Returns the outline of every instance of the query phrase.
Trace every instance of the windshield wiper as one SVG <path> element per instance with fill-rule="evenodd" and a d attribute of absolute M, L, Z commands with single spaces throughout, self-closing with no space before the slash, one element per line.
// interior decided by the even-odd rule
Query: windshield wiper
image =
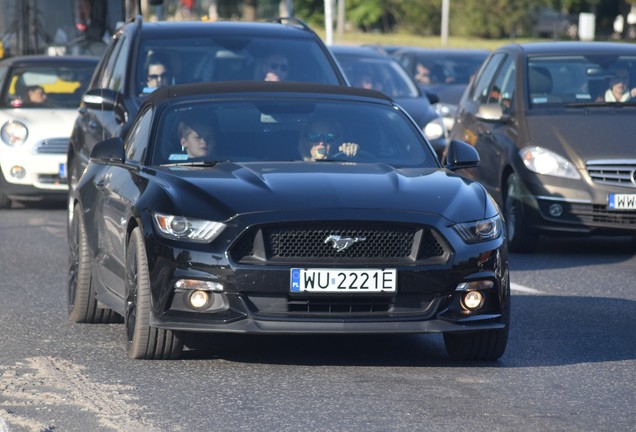
<path fill-rule="evenodd" d="M 577 108 L 596 107 L 615 107 L 619 108 L 626 107 L 636 107 L 636 101 L 618 102 L 607 102 L 603 101 L 601 102 L 578 102 L 565 104 L 565 107 Z"/>
<path fill-rule="evenodd" d="M 227 160 L 204 160 L 202 161 L 185 161 L 166 164 L 161 164 L 161 166 L 182 166 L 203 167 L 211 167 L 223 162 L 230 162 Z"/>

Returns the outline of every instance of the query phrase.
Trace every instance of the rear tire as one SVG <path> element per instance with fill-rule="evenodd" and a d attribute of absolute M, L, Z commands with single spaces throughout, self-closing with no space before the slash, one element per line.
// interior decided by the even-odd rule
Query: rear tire
<path fill-rule="evenodd" d="M 73 209 L 74 214 L 73 222 L 69 228 L 69 248 L 67 294 L 67 304 L 70 321 L 80 323 L 112 323 L 121 322 L 121 317 L 110 309 L 98 307 L 95 291 L 92 281 L 89 248 L 85 229 L 78 204 Z"/>
<path fill-rule="evenodd" d="M 177 359 L 182 355 L 183 341 L 180 333 L 157 328 L 150 325 L 150 320 L 152 308 L 149 272 L 146 251 L 141 230 L 137 227 L 132 231 L 127 250 L 126 257 L 126 303 L 125 324 L 128 342 L 128 355 L 134 359 Z"/>
<path fill-rule="evenodd" d="M 528 221 L 524 204 L 521 198 L 521 185 L 517 175 L 513 173 L 508 176 L 505 183 L 505 188 L 506 194 L 504 200 L 504 216 L 506 224 L 509 250 L 513 252 L 530 252 L 535 249 L 538 238 L 538 234 L 528 226 Z"/>

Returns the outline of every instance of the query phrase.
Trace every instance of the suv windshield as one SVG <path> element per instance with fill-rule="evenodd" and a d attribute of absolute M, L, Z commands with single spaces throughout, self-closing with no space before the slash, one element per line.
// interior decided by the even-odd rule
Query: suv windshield
<path fill-rule="evenodd" d="M 634 90 L 636 77 L 636 57 L 632 56 L 600 55 L 589 56 L 580 55 L 558 56 L 531 57 L 528 62 L 528 84 L 529 106 L 534 109 L 559 106 L 573 106 L 577 104 L 602 106 L 608 103 L 632 102 L 636 90 Z"/>
<path fill-rule="evenodd" d="M 164 80 L 163 84 L 179 84 L 214 81 L 264 80 L 268 72 L 275 72 L 281 80 L 333 84 L 339 84 L 338 79 L 327 57 L 313 39 L 290 39 L 259 37 L 228 36 L 221 38 L 188 38 L 147 40 L 142 43 L 136 73 L 139 95 L 150 93 L 154 88 L 151 77 L 155 79 L 159 77 Z M 159 73 L 153 73 L 152 64 L 161 63 L 163 67 L 159 69 Z"/>

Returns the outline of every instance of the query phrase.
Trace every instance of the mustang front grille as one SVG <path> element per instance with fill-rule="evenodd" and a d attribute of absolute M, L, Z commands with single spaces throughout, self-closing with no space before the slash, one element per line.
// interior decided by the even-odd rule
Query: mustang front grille
<path fill-rule="evenodd" d="M 430 228 L 410 225 L 373 224 L 342 223 L 344 224 L 321 224 L 286 226 L 262 227 L 252 230 L 244 235 L 232 249 L 231 256 L 235 261 L 243 263 L 254 263 L 263 262 L 296 264 L 309 263 L 339 263 L 343 264 L 361 262 L 402 264 L 444 262 L 448 259 L 450 248 L 438 233 Z"/>
<path fill-rule="evenodd" d="M 586 166 L 588 174 L 595 183 L 616 186 L 632 188 L 636 188 L 636 160 L 598 160 L 587 162 Z"/>

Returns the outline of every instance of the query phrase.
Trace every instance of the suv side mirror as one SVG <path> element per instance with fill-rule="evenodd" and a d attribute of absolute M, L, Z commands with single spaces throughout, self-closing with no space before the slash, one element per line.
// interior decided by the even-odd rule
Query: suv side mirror
<path fill-rule="evenodd" d="M 118 93 L 110 89 L 92 89 L 86 92 L 82 97 L 82 101 L 87 108 L 101 110 L 107 110 L 112 111 L 117 103 L 118 99 Z"/>
<path fill-rule="evenodd" d="M 450 170 L 470 168 L 476 167 L 480 161 L 479 155 L 476 149 L 470 145 L 460 140 L 451 140 L 447 148 L 445 156 L 446 163 L 445 167 Z"/>
<path fill-rule="evenodd" d="M 123 140 L 119 137 L 113 137 L 100 142 L 96 143 L 90 153 L 90 158 L 92 162 L 103 163 L 123 163 L 125 159 L 124 146 Z"/>

